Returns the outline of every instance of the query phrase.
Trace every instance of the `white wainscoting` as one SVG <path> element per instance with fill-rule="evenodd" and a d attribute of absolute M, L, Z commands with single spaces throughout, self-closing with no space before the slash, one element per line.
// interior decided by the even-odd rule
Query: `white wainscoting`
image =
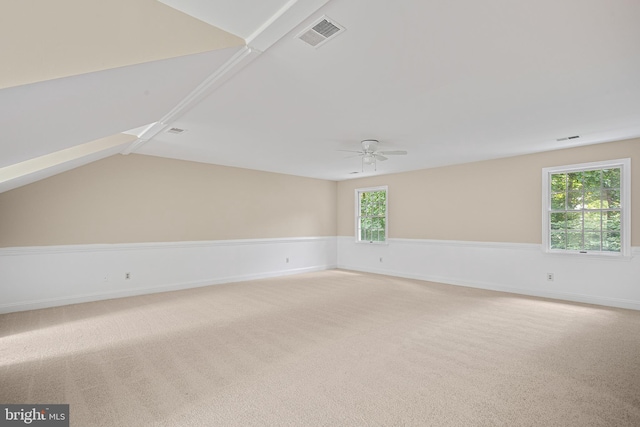
<path fill-rule="evenodd" d="M 164 243 L 114 244 L 8 248 L 0 249 L 0 313 L 34 309 L 90 301 L 204 286 L 215 284 L 315 271 L 335 268 L 337 263 L 336 237 L 310 237 Z M 125 273 L 130 273 L 130 279 L 125 279 Z"/>
<path fill-rule="evenodd" d="M 330 269 L 335 267 L 493 290 L 634 309 L 640 310 L 640 248 L 632 248 L 632 258 L 626 260 L 544 254 L 538 244 L 524 244 L 446 241 L 410 239 L 390 239 L 387 245 L 359 244 L 350 236 L 188 242 L 0 248 L 0 313 L 33 309 L 98 300 Z M 554 281 L 546 281 L 546 273 L 554 273 Z M 132 278 L 124 279 L 128 271 Z"/>
<path fill-rule="evenodd" d="M 540 244 L 525 244 L 470 242 L 406 239 L 390 239 L 386 245 L 356 243 L 353 237 L 342 237 L 338 238 L 338 267 L 344 269 L 369 272 L 436 282 L 537 296 L 640 310 L 640 248 L 633 248 L 631 259 L 549 254 L 543 253 Z M 547 281 L 546 273 L 553 273 L 554 281 Z"/>

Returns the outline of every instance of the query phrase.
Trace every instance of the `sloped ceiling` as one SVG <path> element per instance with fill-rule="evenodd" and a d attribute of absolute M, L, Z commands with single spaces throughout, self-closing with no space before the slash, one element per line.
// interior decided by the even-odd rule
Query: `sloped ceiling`
<path fill-rule="evenodd" d="M 8 1 L 0 17 L 0 47 L 2 54 L 3 71 L 0 75 L 0 125 L 3 130 L 0 140 L 0 186 L 2 190 L 75 167 L 83 161 L 45 163 L 55 158 L 47 155 L 76 146 L 84 146 L 83 154 L 86 162 L 119 152 L 132 142 L 130 137 L 111 139 L 120 143 L 115 152 L 113 144 L 90 143 L 157 121 L 180 102 L 206 78 L 245 46 L 244 40 L 154 0 L 64 0 L 53 2 L 52 1 Z M 31 167 L 3 168 L 41 157 L 41 161 L 28 163 L 40 165 L 46 173 L 39 173 Z M 21 174 L 9 176 L 18 170 Z"/>
<path fill-rule="evenodd" d="M 268 0 L 217 0 L 213 1 L 199 0 L 159 0 L 163 3 L 214 26 L 247 40 L 258 31 L 273 17 L 277 15 L 280 10 L 291 6 L 296 1 Z"/>
<path fill-rule="evenodd" d="M 1 156 L 0 167 L 9 165 L 147 124 L 158 120 L 178 103 L 204 79 L 236 52 L 236 47 L 214 51 L 83 74 L 0 90 L 0 125 L 4 130 L 0 144 Z"/>
<path fill-rule="evenodd" d="M 0 193 L 52 176 L 63 171 L 69 170 L 118 153 L 123 147 L 135 141 L 136 136 L 120 133 L 114 135 L 78 145 L 49 154 L 11 165 L 0 169 Z"/>

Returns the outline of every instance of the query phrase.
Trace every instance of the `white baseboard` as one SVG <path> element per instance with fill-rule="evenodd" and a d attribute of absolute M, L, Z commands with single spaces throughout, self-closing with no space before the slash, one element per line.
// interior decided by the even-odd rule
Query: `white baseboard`
<path fill-rule="evenodd" d="M 370 245 L 355 243 L 353 237 L 338 237 L 338 268 L 456 285 L 547 298 L 631 309 L 640 310 L 640 258 L 638 248 L 633 248 L 631 257 L 624 260 L 600 257 L 588 258 L 552 255 L 544 253 L 540 245 L 486 242 L 464 242 L 409 239 L 389 239 L 388 245 Z M 554 281 L 546 281 L 546 273 L 554 273 Z"/>
<path fill-rule="evenodd" d="M 425 281 L 487 290 L 537 297 L 591 304 L 638 310 L 640 310 L 640 302 L 631 300 L 594 296 L 579 294 L 537 290 L 497 285 L 492 283 L 476 281 L 462 280 L 456 280 L 455 278 L 415 274 L 408 274 L 403 272 L 381 269 L 369 269 L 346 265 L 338 265 L 339 269 L 355 271 L 392 276 Z"/>
<path fill-rule="evenodd" d="M 111 291 L 68 297 L 51 298 L 10 304 L 0 304 L 0 313 L 5 313 L 38 309 L 103 300 L 157 293 L 189 289 L 229 283 L 262 279 L 320 271 L 338 268 L 334 265 L 326 265 L 273 272 L 261 274 L 243 275 L 199 281 L 154 286 L 128 289 L 119 291 Z"/>
<path fill-rule="evenodd" d="M 0 313 L 5 313 L 145 294 L 178 290 L 234 282 L 282 276 L 337 268 L 336 237 L 310 237 L 306 238 L 263 239 L 199 242 L 151 243 L 110 245 L 83 245 L 0 249 Z M 131 272 L 131 279 L 125 279 L 125 272 Z"/>

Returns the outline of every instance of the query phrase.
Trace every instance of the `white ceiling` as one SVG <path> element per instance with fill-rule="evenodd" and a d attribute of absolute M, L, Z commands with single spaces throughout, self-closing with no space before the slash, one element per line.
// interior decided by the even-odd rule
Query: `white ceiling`
<path fill-rule="evenodd" d="M 202 0 L 158 0 L 163 3 L 209 24 L 245 39 L 249 39 L 256 30 L 264 24 L 281 9 L 291 1 L 275 0 L 216 0 L 212 1 Z"/>
<path fill-rule="evenodd" d="M 358 149 L 361 138 L 381 139 L 381 149 L 408 150 L 409 155 L 378 163 L 378 173 L 387 173 L 529 153 L 640 135 L 640 24 L 640 2 L 633 0 L 539 0 L 534 2 L 492 1 L 408 1 L 332 0 L 302 23 L 206 99 L 172 124 L 188 131 L 180 135 L 160 133 L 140 149 L 141 153 L 335 180 L 361 176 L 348 174 L 362 169 L 358 158 L 347 159 L 338 149 Z M 316 50 L 294 37 L 305 25 L 325 13 L 348 30 Z M 580 139 L 559 143 L 555 139 L 580 134 Z"/>
<path fill-rule="evenodd" d="M 511 0 L 472 1 L 270 0 L 161 0 L 165 4 L 249 40 L 246 48 L 233 48 L 0 90 L 0 118 L 6 134 L 0 142 L 0 167 L 150 123 L 160 122 L 124 151 L 333 180 L 404 171 L 543 151 L 640 136 L 640 2 L 636 0 L 579 0 L 515 2 Z M 351 175 L 362 167 L 358 158 L 347 158 L 342 150 L 358 150 L 360 139 L 379 138 L 381 150 L 407 150 L 409 154 L 378 163 L 378 170 Z M 315 50 L 294 36 L 324 14 L 346 28 L 344 33 Z M 560 143 L 555 139 L 579 134 L 581 138 Z M 171 127 L 187 129 L 179 135 L 164 132 Z M 64 101 L 72 95 L 73 105 Z"/>

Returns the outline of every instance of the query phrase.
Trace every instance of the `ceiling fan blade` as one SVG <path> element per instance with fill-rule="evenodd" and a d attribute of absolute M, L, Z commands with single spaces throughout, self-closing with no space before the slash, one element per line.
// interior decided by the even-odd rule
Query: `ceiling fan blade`
<path fill-rule="evenodd" d="M 363 154 L 357 154 L 355 155 L 354 155 L 343 157 L 344 159 L 348 159 L 352 158 L 359 157 L 363 156 Z"/>
<path fill-rule="evenodd" d="M 379 154 L 374 154 L 374 155 L 377 160 L 384 161 L 388 160 L 388 158 Z"/>
<path fill-rule="evenodd" d="M 377 152 L 378 154 L 389 155 L 404 155 L 408 154 L 408 152 L 403 150 L 396 150 L 394 151 L 381 151 Z"/>
<path fill-rule="evenodd" d="M 356 153 L 365 154 L 362 151 L 350 150 L 337 150 L 335 151 L 347 152 Z"/>

